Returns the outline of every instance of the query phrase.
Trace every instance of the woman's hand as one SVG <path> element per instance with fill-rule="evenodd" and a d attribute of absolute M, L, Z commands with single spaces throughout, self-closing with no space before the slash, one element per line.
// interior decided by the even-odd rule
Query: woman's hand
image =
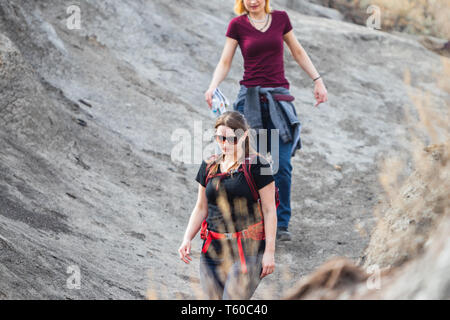
<path fill-rule="evenodd" d="M 274 253 L 265 251 L 263 256 L 262 263 L 263 270 L 260 276 L 261 279 L 270 274 L 273 273 L 273 272 L 275 268 L 275 264 Z"/>
<path fill-rule="evenodd" d="M 205 92 L 204 96 L 205 94 L 205 100 L 207 103 L 210 109 L 211 109 L 212 105 L 212 100 L 213 94 L 215 90 L 215 88 L 210 88 Z"/>
<path fill-rule="evenodd" d="M 183 242 L 178 250 L 178 251 L 180 255 L 180 259 L 184 261 L 185 263 L 189 264 L 189 262 L 188 260 L 192 261 L 192 258 L 189 256 L 191 248 L 191 241 L 189 240 L 184 239 Z"/>
<path fill-rule="evenodd" d="M 317 102 L 315 105 L 316 108 L 320 103 L 325 102 L 328 100 L 327 95 L 327 91 L 323 82 L 321 78 L 315 81 L 314 91 L 314 95 Z"/>

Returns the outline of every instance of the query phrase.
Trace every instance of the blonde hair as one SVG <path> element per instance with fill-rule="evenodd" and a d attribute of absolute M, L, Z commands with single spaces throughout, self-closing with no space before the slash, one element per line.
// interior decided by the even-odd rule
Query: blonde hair
<path fill-rule="evenodd" d="M 237 15 L 241 15 L 245 13 L 248 13 L 243 2 L 245 1 L 243 0 L 235 0 L 234 11 Z M 265 11 L 266 13 L 270 13 L 272 12 L 272 8 L 270 6 L 270 0 L 264 0 L 266 1 L 265 6 Z"/>

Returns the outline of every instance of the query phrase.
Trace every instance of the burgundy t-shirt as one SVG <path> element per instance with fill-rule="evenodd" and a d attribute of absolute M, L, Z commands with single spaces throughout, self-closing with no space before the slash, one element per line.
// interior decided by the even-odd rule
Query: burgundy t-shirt
<path fill-rule="evenodd" d="M 290 20 L 286 11 L 276 10 L 272 10 L 272 20 L 269 28 L 264 32 L 257 30 L 248 19 L 246 14 L 235 17 L 230 22 L 227 29 L 226 36 L 234 39 L 238 41 L 244 61 L 244 73 L 243 78 L 239 83 L 249 87 L 257 86 L 266 87 L 273 87 L 282 86 L 289 89 L 289 83 L 285 77 L 284 72 L 284 44 L 283 35 L 290 31 L 292 27 Z"/>

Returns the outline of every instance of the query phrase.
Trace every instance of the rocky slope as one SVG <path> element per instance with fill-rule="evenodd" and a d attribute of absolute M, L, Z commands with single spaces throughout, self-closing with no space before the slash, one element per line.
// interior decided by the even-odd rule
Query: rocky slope
<path fill-rule="evenodd" d="M 450 299 L 450 278 L 448 274 L 450 267 L 450 196 L 449 144 L 449 143 L 431 146 L 417 153 L 417 168 L 401 187 L 390 194 L 390 198 L 380 216 L 359 266 L 345 258 L 336 258 L 328 261 L 311 274 L 299 281 L 284 298 L 291 299 Z"/>
<path fill-rule="evenodd" d="M 212 127 L 213 123 L 203 97 L 221 53 L 228 21 L 233 17 L 232 5 L 226 2 L 196 1 L 79 1 L 81 12 L 81 30 L 70 30 L 67 26 L 67 7 L 73 3 L 53 0 L 43 1 L 1 0 L 0 8 L 0 298 L 88 299 L 199 298 L 198 260 L 201 242 L 197 236 L 194 242 L 194 262 L 188 266 L 179 260 L 177 250 L 196 198 L 197 183 L 193 181 L 202 157 L 198 152 L 187 163 L 171 159 L 176 141 L 170 138 L 179 130 L 190 137 Z M 430 91 L 433 106 L 444 116 L 448 116 L 448 91 L 435 85 L 436 77 L 444 71 L 442 59 L 413 40 L 383 33 L 340 21 L 308 16 L 287 9 L 296 35 L 323 76 L 329 92 L 329 103 L 314 109 L 311 81 L 285 48 L 285 68 L 302 126 L 303 150 L 293 158 L 292 221 L 293 242 L 277 245 L 277 272 L 263 280 L 254 298 L 281 298 L 295 280 L 309 273 L 332 256 L 344 256 L 355 262 L 364 254 L 375 219 L 372 213 L 382 189 L 377 176 L 381 160 L 393 153 L 407 160 L 410 156 L 405 143 L 410 139 L 404 117 L 406 110 L 418 117 L 407 91 Z M 232 101 L 236 97 L 242 73 L 242 57 L 238 48 L 230 74 L 220 87 Z M 78 267 L 80 272 L 79 290 L 70 285 Z M 405 70 L 409 70 L 411 83 L 404 83 Z M 408 175 L 414 168 L 406 167 L 403 174 Z"/>

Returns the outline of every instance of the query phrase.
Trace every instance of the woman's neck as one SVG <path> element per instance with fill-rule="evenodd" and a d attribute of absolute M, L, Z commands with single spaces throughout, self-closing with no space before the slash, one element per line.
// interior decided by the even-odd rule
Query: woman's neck
<path fill-rule="evenodd" d="M 231 154 L 224 154 L 223 160 L 222 161 L 227 164 L 234 164 L 239 158 L 240 160 L 243 155 L 244 150 L 239 150 Z"/>
<path fill-rule="evenodd" d="M 251 14 L 250 12 L 248 13 L 251 19 L 256 20 L 261 20 L 265 18 L 266 17 L 266 13 L 263 9 L 263 11 L 257 13 L 253 13 Z"/>
<path fill-rule="evenodd" d="M 225 154 L 223 158 L 223 162 L 226 163 L 232 163 L 236 162 L 236 161 L 238 157 L 236 153 L 235 153 L 231 155 L 229 155 Z"/>

